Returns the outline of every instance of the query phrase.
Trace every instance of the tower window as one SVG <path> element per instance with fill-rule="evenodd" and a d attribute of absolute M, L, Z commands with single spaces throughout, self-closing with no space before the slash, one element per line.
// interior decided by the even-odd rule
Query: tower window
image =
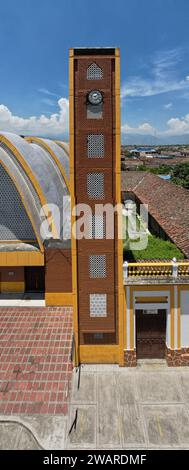
<path fill-rule="evenodd" d="M 102 173 L 91 173 L 87 174 L 87 193 L 89 198 L 92 199 L 104 199 L 104 174 Z"/>
<path fill-rule="evenodd" d="M 101 68 L 95 63 L 92 63 L 87 69 L 87 80 L 101 80 L 103 77 L 103 72 Z"/>
<path fill-rule="evenodd" d="M 103 158 L 104 156 L 104 135 L 102 134 L 89 134 L 87 138 L 87 143 L 88 145 L 87 150 L 87 154 L 88 158 Z"/>
<path fill-rule="evenodd" d="M 107 315 L 107 294 L 90 294 L 90 316 L 93 317 L 106 317 Z"/>
<path fill-rule="evenodd" d="M 88 216 L 88 239 L 105 239 L 106 235 L 106 219 L 105 214 L 99 215 L 93 214 Z"/>
<path fill-rule="evenodd" d="M 92 278 L 105 278 L 106 276 L 106 255 L 104 254 L 102 255 L 90 255 L 89 258 L 89 277 Z"/>

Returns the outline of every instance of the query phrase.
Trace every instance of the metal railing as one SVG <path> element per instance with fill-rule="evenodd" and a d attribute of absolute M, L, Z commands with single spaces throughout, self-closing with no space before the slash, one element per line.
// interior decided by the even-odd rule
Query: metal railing
<path fill-rule="evenodd" d="M 150 261 L 140 262 L 129 262 L 125 261 L 123 264 L 123 275 L 124 281 L 132 278 L 151 279 L 156 278 L 163 279 L 168 278 L 172 279 L 177 278 L 189 278 L 189 261 L 177 261 L 174 257 L 171 261 L 167 262 Z"/>

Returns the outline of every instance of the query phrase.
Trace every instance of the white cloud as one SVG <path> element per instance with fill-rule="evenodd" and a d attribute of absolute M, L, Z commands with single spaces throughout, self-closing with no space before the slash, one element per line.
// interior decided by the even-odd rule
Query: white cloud
<path fill-rule="evenodd" d="M 6 131 L 13 132 L 21 134 L 30 135 L 56 136 L 61 135 L 68 132 L 69 110 L 69 100 L 63 97 L 58 100 L 59 112 L 57 113 L 53 113 L 47 118 L 43 113 L 40 117 L 32 116 L 28 118 L 24 118 L 15 115 L 10 111 L 8 107 L 3 104 L 0 105 L 0 131 Z"/>
<path fill-rule="evenodd" d="M 165 110 L 166 109 L 170 109 L 172 107 L 172 103 L 171 102 L 164 105 Z"/>
<path fill-rule="evenodd" d="M 167 124 L 169 129 L 164 132 L 165 135 L 178 135 L 185 134 L 189 133 L 189 113 L 184 116 L 185 117 L 179 118 L 172 118 L 167 121 Z"/>
<path fill-rule="evenodd" d="M 136 134 L 134 133 L 141 134 L 150 134 L 154 133 L 155 129 L 148 123 L 146 122 L 141 124 L 137 127 L 134 127 L 130 126 L 127 124 L 123 124 L 121 128 L 122 133 L 124 134 L 131 133 Z"/>
<path fill-rule="evenodd" d="M 48 117 L 42 114 L 38 117 L 36 116 L 32 116 L 25 118 L 13 114 L 9 108 L 3 104 L 0 105 L 0 131 L 9 132 L 13 132 L 26 135 L 52 136 L 61 136 L 68 133 L 69 129 L 69 100 L 63 97 L 58 100 L 59 111 L 56 113 L 51 113 Z M 134 134 L 149 134 L 158 136 L 189 134 L 189 112 L 181 118 L 173 117 L 167 121 L 167 127 L 163 132 L 157 129 L 147 122 L 143 122 L 137 127 L 124 123 L 121 128 L 123 134 L 131 133 Z M 167 103 L 169 106 L 171 103 Z"/>
<path fill-rule="evenodd" d="M 174 91 L 184 90 L 189 88 L 189 75 L 181 79 L 177 77 L 178 71 L 178 63 L 182 60 L 183 56 L 183 51 L 179 48 L 155 54 L 154 58 L 150 60 L 149 64 L 147 64 L 149 72 L 148 79 L 141 76 L 134 76 L 127 80 L 124 84 L 121 90 L 121 97 L 124 98 L 128 96 L 133 97 L 140 97 L 151 96 L 169 92 Z"/>
<path fill-rule="evenodd" d="M 42 88 L 38 89 L 38 91 L 39 92 L 46 95 L 51 96 L 58 97 L 58 95 L 53 92 L 52 92 L 49 90 L 45 88 Z"/>
<path fill-rule="evenodd" d="M 146 122 L 141 124 L 137 127 L 133 127 L 127 124 L 128 123 L 123 124 L 121 130 L 123 135 L 124 134 L 131 134 L 129 133 L 136 134 L 143 134 L 143 135 L 147 134 L 159 136 L 163 137 L 164 136 L 174 136 L 178 135 L 189 134 L 189 113 L 182 117 L 183 118 L 174 117 L 168 120 L 166 124 L 167 124 L 167 128 L 165 130 L 161 131 L 157 128 L 154 127 L 150 124 Z"/>

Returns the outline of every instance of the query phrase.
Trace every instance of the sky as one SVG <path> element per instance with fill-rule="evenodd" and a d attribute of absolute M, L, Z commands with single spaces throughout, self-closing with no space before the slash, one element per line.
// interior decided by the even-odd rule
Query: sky
<path fill-rule="evenodd" d="M 158 137 L 177 136 L 189 133 L 189 2 L 185 0 L 10 0 L 1 1 L 0 30 L 0 131 L 9 131 L 24 134 L 67 138 L 69 109 L 68 92 L 68 55 L 70 47 L 87 46 L 113 46 L 120 47 L 121 61 L 121 98 L 122 136 L 129 134 L 150 134 Z"/>

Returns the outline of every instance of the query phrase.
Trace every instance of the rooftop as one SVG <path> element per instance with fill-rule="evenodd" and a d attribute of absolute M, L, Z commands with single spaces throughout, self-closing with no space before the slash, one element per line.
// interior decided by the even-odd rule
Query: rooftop
<path fill-rule="evenodd" d="M 184 254 L 189 259 L 189 191 L 170 182 L 164 180 L 158 176 L 151 173 L 140 171 L 127 171 L 122 172 L 121 181 L 121 190 L 126 193 L 130 192 L 134 194 L 141 203 L 148 204 L 148 211 L 154 218 L 166 233 L 170 239 Z"/>
<path fill-rule="evenodd" d="M 0 236 L 0 241 L 14 241 L 22 240 L 37 241 L 43 252 L 43 240 L 48 237 L 48 227 L 52 226 L 52 237 L 57 238 L 63 234 L 63 230 L 66 230 L 66 222 L 69 217 L 70 208 L 63 204 L 63 196 L 69 195 L 69 182 L 70 178 L 69 165 L 69 147 L 66 143 L 43 138 L 31 137 L 22 137 L 12 133 L 0 132 L 0 178 L 1 182 L 0 189 L 1 211 Z M 51 203 L 57 206 L 63 219 L 60 221 L 59 214 L 52 210 Z M 43 237 L 41 227 L 42 217 L 47 223 L 43 225 Z M 8 247 L 8 251 L 14 250 L 14 245 Z M 29 245 L 26 245 L 23 251 L 29 251 Z M 7 246 L 3 245 L 6 252 Z"/>

